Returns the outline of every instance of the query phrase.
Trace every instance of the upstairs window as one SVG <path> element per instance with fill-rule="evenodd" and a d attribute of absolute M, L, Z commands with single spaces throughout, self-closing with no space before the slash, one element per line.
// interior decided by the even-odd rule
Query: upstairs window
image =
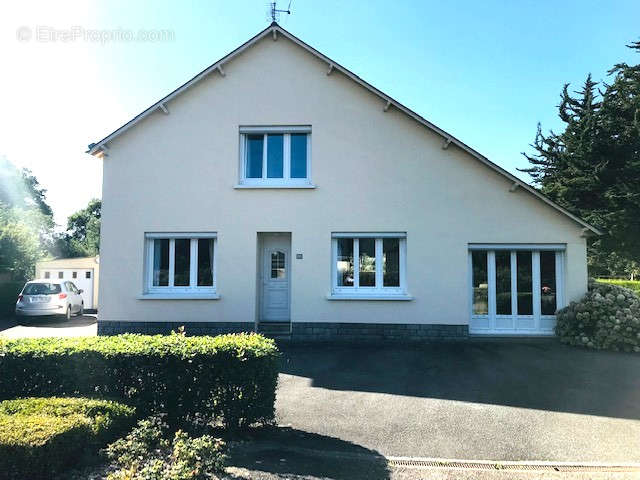
<path fill-rule="evenodd" d="M 310 127 L 242 127 L 240 131 L 241 141 L 240 184 L 248 186 L 282 187 L 293 186 L 307 186 L 311 185 L 310 176 L 310 143 L 311 131 Z"/>

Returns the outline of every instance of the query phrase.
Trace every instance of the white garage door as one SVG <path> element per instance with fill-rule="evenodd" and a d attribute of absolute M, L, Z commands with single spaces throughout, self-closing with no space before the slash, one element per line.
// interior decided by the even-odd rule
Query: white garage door
<path fill-rule="evenodd" d="M 85 310 L 94 308 L 93 303 L 94 269 L 55 269 L 47 270 L 43 270 L 43 275 L 45 278 L 58 279 L 62 279 L 70 281 L 75 284 L 77 288 L 83 290 L 82 296 Z"/>
<path fill-rule="evenodd" d="M 469 328 L 470 334 L 501 335 L 553 335 L 556 322 L 555 311 L 564 306 L 564 264 L 563 246 L 551 245 L 515 246 L 470 245 L 469 260 L 469 269 L 471 285 L 471 314 Z"/>

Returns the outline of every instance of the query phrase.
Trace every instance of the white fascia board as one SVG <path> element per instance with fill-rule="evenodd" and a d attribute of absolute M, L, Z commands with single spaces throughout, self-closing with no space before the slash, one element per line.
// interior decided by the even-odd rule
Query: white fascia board
<path fill-rule="evenodd" d="M 169 94 L 142 112 L 125 124 L 104 138 L 93 145 L 86 153 L 93 155 L 100 152 L 103 145 L 121 134 L 138 123 L 159 108 L 160 105 L 166 103 L 200 81 L 205 78 L 213 72 L 216 71 L 223 75 L 222 65 L 241 53 L 270 33 L 272 29 L 279 27 L 270 26 L 234 50 L 224 57 L 201 72 Z"/>
<path fill-rule="evenodd" d="M 382 92 L 349 70 L 324 55 L 287 31 L 274 22 L 268 27 L 220 60 L 203 71 L 112 133 L 92 146 L 86 153 L 93 155 L 105 151 L 101 149 L 103 144 L 113 139 L 158 109 L 159 105 L 167 102 L 209 75 L 214 70 L 221 70 L 223 64 L 229 61 L 260 40 L 270 33 L 275 32 L 280 33 L 286 38 L 303 48 L 328 64 L 330 73 L 335 69 L 381 98 L 390 105 L 392 105 L 412 118 L 441 136 L 448 142 L 452 143 L 500 174 L 517 184 L 533 195 L 597 235 L 602 235 L 602 232 L 554 202 L 532 187 L 489 160 L 489 159 L 410 109 Z"/>
<path fill-rule="evenodd" d="M 443 137 L 448 143 L 452 143 L 468 153 L 497 172 L 510 179 L 512 182 L 517 183 L 523 188 L 546 203 L 572 219 L 581 225 L 589 229 L 599 235 L 603 234 L 599 230 L 580 219 L 552 201 L 532 187 L 500 167 L 478 152 L 445 131 L 441 129 L 407 107 L 385 94 L 344 67 L 327 57 L 285 30 L 278 26 L 284 36 L 293 42 L 304 48 L 319 58 L 326 62 L 331 66 L 381 98 L 389 104 L 394 106 L 417 121 Z"/>

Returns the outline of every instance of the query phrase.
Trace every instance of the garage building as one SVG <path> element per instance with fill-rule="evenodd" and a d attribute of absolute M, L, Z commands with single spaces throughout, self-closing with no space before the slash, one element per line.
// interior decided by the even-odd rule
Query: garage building
<path fill-rule="evenodd" d="M 84 306 L 85 310 L 97 310 L 98 306 L 99 259 L 99 256 L 91 257 L 65 258 L 38 262 L 36 265 L 36 278 L 41 279 L 62 279 L 70 281 L 74 283 L 76 287 L 83 290 L 82 296 L 84 301 Z"/>

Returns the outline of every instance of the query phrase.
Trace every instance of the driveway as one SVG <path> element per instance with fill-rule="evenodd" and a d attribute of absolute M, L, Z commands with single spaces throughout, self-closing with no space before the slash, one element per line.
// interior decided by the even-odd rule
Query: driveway
<path fill-rule="evenodd" d="M 561 345 L 554 340 L 527 341 L 509 340 L 402 346 L 341 346 L 321 345 L 284 347 L 277 399 L 277 420 L 282 432 L 289 432 L 289 444 L 299 448 L 320 449 L 389 457 L 417 457 L 506 461 L 640 462 L 640 355 L 589 351 Z"/>
<path fill-rule="evenodd" d="M 60 337 L 81 336 L 93 336 L 97 335 L 97 319 L 95 314 L 84 314 L 86 315 L 73 317 L 68 321 L 54 317 L 35 317 L 20 319 L 12 317 L 0 319 L 0 337 L 9 338 L 28 338 L 49 337 L 56 336 Z"/>

